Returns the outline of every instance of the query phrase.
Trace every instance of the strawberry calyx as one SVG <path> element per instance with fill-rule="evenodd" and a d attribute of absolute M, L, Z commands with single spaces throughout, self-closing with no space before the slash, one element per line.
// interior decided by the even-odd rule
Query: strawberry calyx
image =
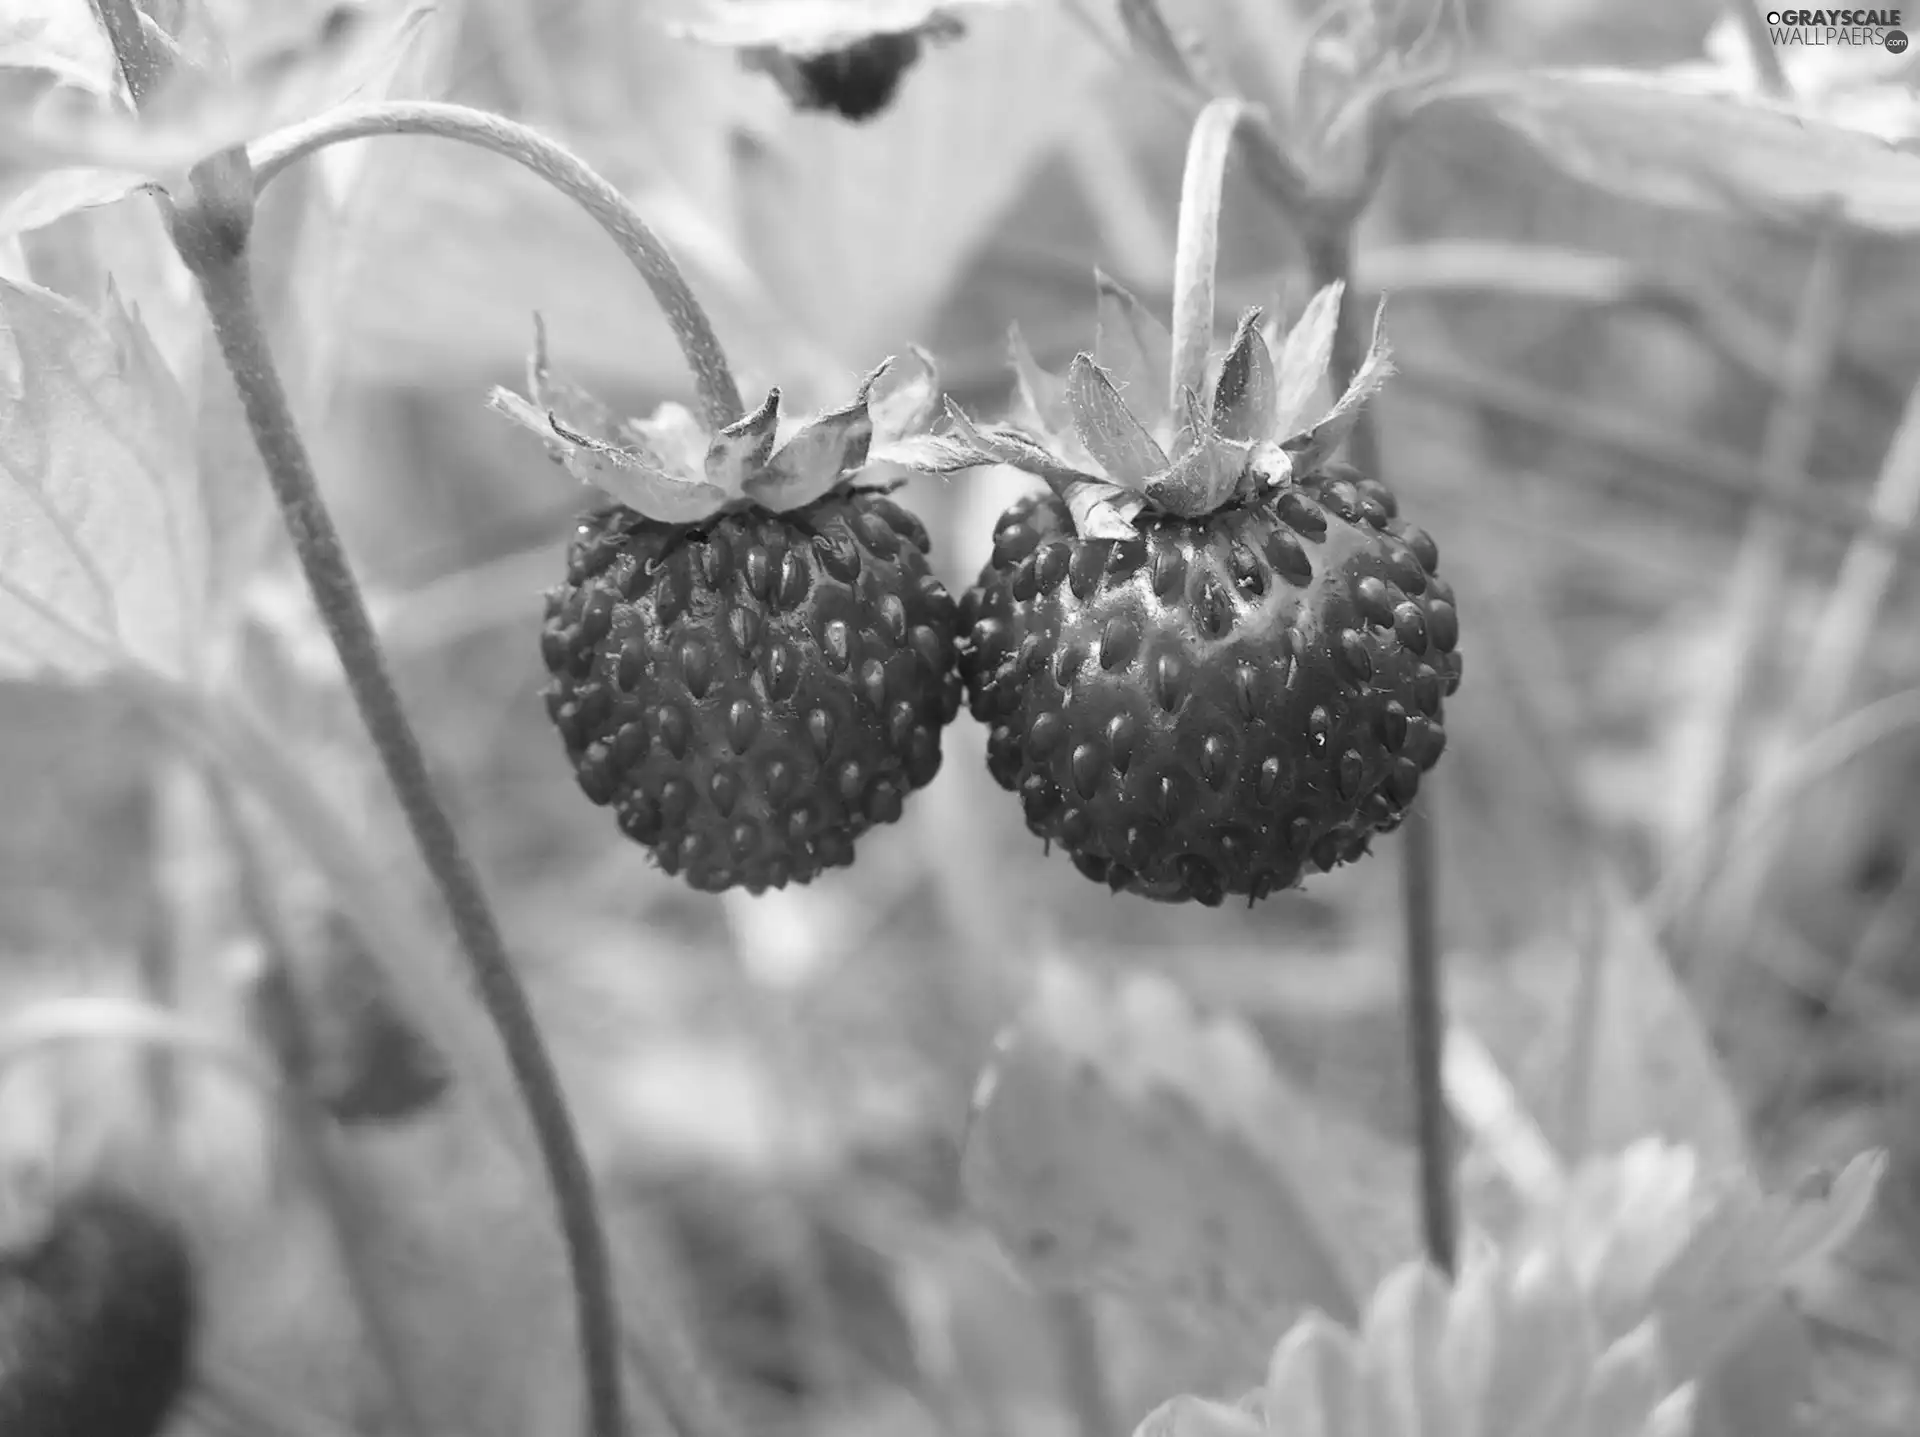
<path fill-rule="evenodd" d="M 945 473 L 981 463 L 971 446 L 938 431 L 944 419 L 938 373 L 930 356 L 916 347 L 904 363 L 890 356 L 863 378 L 852 401 L 808 420 L 792 421 L 781 414 L 781 391 L 774 387 L 754 411 L 724 426 L 711 429 L 683 405 L 668 400 L 646 418 L 617 416 L 598 398 L 550 369 L 544 326 L 537 315 L 524 395 L 495 386 L 488 405 L 513 423 L 542 437 L 554 459 L 576 477 L 651 520 L 694 525 L 728 512 L 751 508 L 790 513 L 842 489 L 890 491 L 915 474 Z"/>
<path fill-rule="evenodd" d="M 1010 336 L 1010 357 L 1017 381 L 1012 420 L 1003 426 L 979 426 L 948 400 L 953 432 L 977 454 L 973 462 L 1007 464 L 1044 479 L 1067 506 L 1081 538 L 1131 539 L 1142 516 L 1157 513 L 1193 520 L 1282 486 L 1330 459 L 1392 370 L 1379 309 L 1367 354 L 1352 380 L 1330 404 L 1322 400 L 1344 286 L 1338 281 L 1319 291 L 1285 335 L 1255 307 L 1244 312 L 1226 349 L 1208 357 L 1206 396 L 1170 383 L 1174 360 L 1171 333 L 1139 300 L 1108 276 L 1098 273 L 1098 320 L 1094 349 L 1077 354 L 1063 377 L 1044 372 L 1016 328 Z"/>

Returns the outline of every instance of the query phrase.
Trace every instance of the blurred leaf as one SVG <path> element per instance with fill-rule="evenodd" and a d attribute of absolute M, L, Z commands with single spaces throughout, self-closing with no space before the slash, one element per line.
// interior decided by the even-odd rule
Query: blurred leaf
<path fill-rule="evenodd" d="M 0 669 L 19 673 L 48 667 L 75 677 L 95 674 L 117 663 L 138 663 L 178 678 L 195 668 L 206 600 L 209 538 L 193 458 L 189 416 L 180 391 L 139 320 L 112 295 L 101 317 L 47 291 L 0 281 L 0 321 L 7 344 L 0 352 Z"/>
<path fill-rule="evenodd" d="M 119 83 L 111 50 L 88 5 L 69 2 L 62 4 L 28 4 L 0 19 L 0 237 L 40 226 L 70 211 L 117 199 L 140 181 L 139 175 L 82 168 L 45 171 L 25 155 L 27 128 L 40 111 L 70 106 L 110 105 Z"/>
<path fill-rule="evenodd" d="M 1801 1268 L 1842 1245 L 1864 1222 L 1886 1166 L 1884 1154 L 1868 1153 L 1855 1158 L 1826 1185 L 1814 1184 L 1786 1194 L 1761 1193 L 1742 1184 L 1701 1220 L 1690 1241 L 1664 1266 L 1652 1293 L 1666 1341 L 1680 1376 L 1705 1375 L 1764 1331 L 1770 1314 L 1779 1307 Z"/>
<path fill-rule="evenodd" d="M 136 119 L 112 84 L 103 88 L 92 69 L 64 68 L 53 86 L 18 85 L 0 90 L 0 160 L 17 167 L 103 166 L 165 178 L 228 146 L 239 144 L 348 100 L 392 71 L 433 11 L 431 0 L 308 0 L 300 5 L 249 6 L 226 15 L 215 33 L 188 34 L 166 80 L 152 93 Z"/>
<path fill-rule="evenodd" d="M 1830 208 L 1854 225 L 1900 236 L 1920 231 L 1920 159 L 1876 138 L 1771 102 L 1731 92 L 1717 79 L 1592 68 L 1524 71 L 1468 77 L 1430 91 L 1424 106 L 1466 105 L 1485 111 L 1536 146 L 1544 158 L 1580 180 L 1633 200 L 1736 217 L 1809 221 Z"/>
<path fill-rule="evenodd" d="M 1915 61 L 1910 51 L 1897 54 L 1880 45 L 1791 44 L 1774 47 L 1799 112 L 1900 146 L 1920 136 L 1920 96 L 1914 89 Z M 1740 21 L 1731 13 L 1723 14 L 1705 40 L 1706 59 L 1669 66 L 1662 73 L 1691 85 L 1738 94 L 1762 93 L 1763 85 Z"/>
<path fill-rule="evenodd" d="M 1335 1190 L 1340 1174 L 1318 1166 L 1328 1146 L 1282 1084 L 1252 1033 L 1234 1022 L 1204 1018 L 1166 979 L 1136 973 L 1110 992 L 1057 963 L 1044 971 L 1036 997 L 1008 1033 L 981 1083 L 963 1155 L 962 1176 L 971 1204 L 1013 1256 L 1037 1279 L 1054 1285 L 1111 1288 L 1245 1334 L 1268 1334 L 1304 1308 L 1317 1308 L 1347 1322 L 1359 1317 L 1350 1234 L 1330 1221 L 1349 1193 Z"/>
<path fill-rule="evenodd" d="M 45 226 L 70 213 L 112 203 L 123 198 L 146 181 L 134 173 L 84 168 L 65 168 L 42 172 L 30 170 L 10 171 L 0 165 L 0 238 Z"/>
<path fill-rule="evenodd" d="M 774 47 L 796 54 L 814 54 L 841 48 L 871 35 L 911 33 L 953 10 L 975 6 L 1026 3 L 1022 0 L 785 0 L 777 5 L 755 0 L 668 0 L 660 6 L 671 32 L 711 44 L 740 48 Z"/>
<path fill-rule="evenodd" d="M 1605 932 L 1601 951 L 1589 958 L 1599 969 L 1591 1007 L 1566 1013 L 1568 1023 L 1589 1029 L 1584 1041 L 1564 1033 L 1535 1056 L 1558 1090 L 1585 1093 L 1587 1109 L 1575 1120 L 1585 1141 L 1581 1153 L 1618 1151 L 1651 1134 L 1694 1149 L 1705 1171 L 1742 1171 L 1748 1168 L 1744 1116 L 1700 1018 L 1675 976 L 1668 956 L 1643 913 L 1629 901 L 1616 878 L 1603 874 Z M 1568 1076 L 1563 1066 L 1582 1051 L 1592 1055 L 1586 1073 Z M 1552 1103 L 1535 1102 L 1534 1111 L 1552 1112 Z"/>
<path fill-rule="evenodd" d="M 1061 4 L 1021 4 L 969 15 L 966 36 L 928 56 L 884 120 L 861 128 L 811 116 L 789 116 L 736 146 L 742 191 L 736 223 L 741 242 L 798 327 L 841 364 L 861 366 L 920 337 L 967 263 L 1072 124 L 1094 122 L 1092 88 L 1113 63 Z"/>

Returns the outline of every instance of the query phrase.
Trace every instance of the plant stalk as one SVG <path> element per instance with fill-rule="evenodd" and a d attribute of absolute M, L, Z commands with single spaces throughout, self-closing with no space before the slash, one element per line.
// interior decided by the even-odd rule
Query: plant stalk
<path fill-rule="evenodd" d="M 626 1437 L 618 1341 L 619 1321 L 606 1240 L 587 1163 L 555 1069 L 479 879 L 432 782 L 423 751 L 402 706 L 361 594 L 291 415 L 255 309 L 245 255 L 200 254 L 188 260 L 201 286 L 219 346 L 241 393 L 243 408 L 325 627 L 341 659 L 354 700 L 418 846 L 444 898 L 484 1006 L 495 1024 L 528 1108 L 555 1198 L 572 1270 L 591 1424 L 596 1437 Z M 183 211 L 177 233 L 190 235 L 192 215 Z"/>
<path fill-rule="evenodd" d="M 165 208 L 175 248 L 198 284 L 220 348 L 318 611 L 341 660 L 351 692 L 418 847 L 444 899 L 479 993 L 519 1085 L 546 1169 L 571 1270 L 589 1426 L 595 1437 L 627 1437 L 621 1367 L 620 1324 L 607 1239 L 587 1162 L 559 1078 L 476 872 L 433 785 L 422 749 L 400 701 L 366 606 L 324 499 L 268 344 L 252 288 L 248 251 L 257 185 L 244 148 L 213 156 L 191 170 L 185 192 Z M 96 10 L 137 105 L 163 76 L 165 60 L 150 46 L 134 0 L 96 0 Z"/>
<path fill-rule="evenodd" d="M 1437 855 L 1431 821 L 1432 794 L 1430 788 L 1409 812 L 1402 829 L 1402 895 L 1406 1017 L 1419 1165 L 1419 1201 L 1426 1252 L 1434 1267 L 1451 1276 L 1456 1266 L 1458 1217 L 1443 1069 L 1445 1021 L 1438 925 Z M 1329 367 L 1335 394 L 1343 390 L 1363 361 L 1372 324 L 1352 283 L 1354 243 L 1350 225 L 1310 230 L 1305 242 L 1315 291 L 1339 280 L 1345 284 Z M 1364 407 L 1349 438 L 1349 452 L 1355 465 L 1376 478 L 1381 475 L 1381 447 L 1372 409 Z"/>
<path fill-rule="evenodd" d="M 343 108 L 276 132 L 254 146 L 254 182 L 257 193 L 290 165 L 332 144 L 379 135 L 437 136 L 485 149 L 522 165 L 585 209 L 612 238 L 643 278 L 663 313 L 691 371 L 708 428 L 719 430 L 743 417 L 745 409 L 719 339 L 706 312 L 687 283 L 671 253 L 624 195 L 578 156 L 532 128 L 506 118 L 451 103 L 404 101 Z"/>

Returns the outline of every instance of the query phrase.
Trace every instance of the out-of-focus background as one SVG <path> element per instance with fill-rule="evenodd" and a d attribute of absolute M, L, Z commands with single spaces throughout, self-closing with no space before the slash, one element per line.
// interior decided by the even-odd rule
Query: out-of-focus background
<path fill-rule="evenodd" d="M 1577 1013 L 1609 994 L 1589 1072 L 1601 1144 L 1647 1131 L 1718 1142 L 1738 1115 L 1773 1175 L 1890 1145 L 1889 1211 L 1912 1210 L 1920 1017 L 1920 643 L 1910 569 L 1893 545 L 1917 506 L 1884 458 L 1920 364 L 1920 255 L 1909 238 L 1725 207 L 1672 209 L 1576 178 L 1503 128 L 1458 107 L 1422 118 L 1405 137 L 1361 226 L 1356 284 L 1385 294 L 1400 374 L 1378 406 L 1386 480 L 1438 544 L 1462 614 L 1466 680 L 1448 707 L 1449 752 L 1424 791 L 1436 833 L 1450 1001 L 1554 1126 Z M 583 492 L 483 404 L 490 385 L 519 383 L 538 310 L 557 365 L 631 414 L 689 390 L 666 326 L 622 256 L 569 204 L 496 157 L 429 139 L 388 139 L 331 153 L 270 193 L 258 261 L 298 406 L 426 747 L 524 968 L 620 1223 L 682 1278 L 675 1292 L 756 1430 L 1065 1431 L 1056 1323 L 956 1209 L 951 1168 L 976 1074 L 1039 961 L 1058 955 L 1109 973 L 1147 967 L 1253 1019 L 1282 1070 L 1401 1160 L 1411 1120 L 1399 1012 L 1401 844 L 1248 910 L 1161 906 L 1109 894 L 1042 849 L 983 767 L 983 732 L 962 713 L 937 780 L 843 869 L 799 891 L 715 900 L 657 872 L 578 791 L 541 703 L 537 621 Z M 1131 58 L 1106 6 L 1050 0 L 956 7 L 965 34 L 925 49 L 887 113 L 861 126 L 793 107 L 733 50 L 668 35 L 691 12 L 653 0 L 470 0 L 438 6 L 391 88 L 508 111 L 558 135 L 629 191 L 689 269 L 751 394 L 778 382 L 794 409 L 836 403 L 881 357 L 921 344 L 972 412 L 1003 401 L 1009 324 L 1056 364 L 1089 340 L 1096 265 L 1164 307 L 1188 111 Z M 145 718 L 102 695 L 16 682 L 0 690 L 0 941 L 11 1002 L 157 982 L 210 1005 L 245 946 L 223 938 L 205 795 L 181 780 Z M 413 1338 L 439 1382 L 486 1404 L 538 1401 L 485 1380 L 490 1354 L 537 1348 L 560 1402 L 574 1381 L 539 1194 L 496 1198 L 480 1147 L 431 1115 L 360 1140 L 418 1208 L 392 1224 L 413 1285 Z M 316 970 L 356 966 L 343 871 L 379 879 L 443 968 L 451 948 L 296 575 L 283 556 L 249 584 L 241 664 L 251 701 L 349 840 L 331 875 L 261 836 Z M 234 1363 L 299 1409 L 373 1432 L 378 1400 L 315 1218 L 285 1194 L 286 1151 L 210 1089 L 194 1142 L 230 1230 L 217 1323 Z M 1517 65 L 1742 65 L 1722 7 L 1696 0 L 1474 0 L 1462 7 L 1472 53 Z M 28 234 L 20 252 L 43 284 L 84 286 L 109 269 L 181 375 L 216 394 L 190 292 L 140 196 Z M 1142 1309 L 1097 1310 L 1113 1354 L 1113 1412 L 1124 1429 L 1171 1392 L 1247 1377 Z M 1223 308 L 1301 298 L 1304 262 L 1289 216 L 1234 169 L 1224 216 Z M 145 1079 L 77 1056 L 16 1069 L 0 1091 L 15 1130 L 74 1144 Z M 1249 97 L 1278 96 L 1309 15 L 1278 0 L 1188 0 L 1171 13 L 1211 35 Z M 909 487 L 948 585 L 966 587 L 1020 478 L 986 471 Z M 1894 1431 L 1911 1411 L 1872 1354 L 1920 1350 L 1892 1236 L 1836 1311 Z M 1906 140 L 1912 79 L 1878 56 L 1858 122 Z M 1849 97 L 1851 55 L 1789 55 L 1801 95 Z M 561 1429 L 488 1411 L 466 1413 L 473 1432 Z"/>

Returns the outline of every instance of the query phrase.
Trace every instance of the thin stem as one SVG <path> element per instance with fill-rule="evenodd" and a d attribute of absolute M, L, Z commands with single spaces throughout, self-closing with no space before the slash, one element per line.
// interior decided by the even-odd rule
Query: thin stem
<path fill-rule="evenodd" d="M 1438 929 L 1437 857 L 1431 827 L 1432 796 L 1430 792 L 1408 814 L 1402 829 L 1402 888 L 1406 1016 L 1419 1164 L 1419 1201 L 1426 1249 L 1432 1265 L 1451 1276 L 1455 1268 L 1458 1218 L 1443 1070 L 1445 1022 Z M 1338 281 L 1346 283 L 1330 363 L 1330 375 L 1336 394 L 1344 389 L 1364 359 L 1372 323 L 1351 283 L 1354 244 L 1350 225 L 1311 227 L 1305 239 L 1315 290 Z M 1373 412 L 1364 408 L 1348 442 L 1353 462 L 1375 478 L 1381 475 L 1381 450 Z"/>
<path fill-rule="evenodd" d="M 507 118 L 448 103 L 407 101 L 343 108 L 269 135 L 253 148 L 256 193 L 291 164 L 332 144 L 379 135 L 425 135 L 460 141 L 498 154 L 527 168 L 582 207 L 599 223 L 639 272 L 660 307 L 691 370 L 708 427 L 718 430 L 736 421 L 746 413 L 733 375 L 709 317 L 691 290 L 669 250 L 620 191 L 569 150 L 531 128 Z"/>
<path fill-rule="evenodd" d="M 201 285 L 217 341 L 242 397 L 243 408 L 321 618 L 341 658 L 354 699 L 415 839 L 444 897 L 480 993 L 520 1085 L 549 1175 L 572 1270 L 592 1430 L 600 1437 L 626 1437 L 618 1342 L 619 1322 L 606 1238 L 594 1196 L 593 1181 L 557 1074 L 477 874 L 434 788 L 422 749 L 402 706 L 371 621 L 294 421 L 257 316 L 244 254 L 189 257 Z"/>
<path fill-rule="evenodd" d="M 1217 98 L 1204 108 L 1192 128 L 1185 162 L 1175 258 L 1172 336 L 1173 365 L 1170 379 L 1169 408 L 1178 429 L 1187 414 L 1187 395 L 1203 396 L 1215 320 L 1218 231 L 1225 168 L 1235 134 L 1249 109 L 1242 100 Z"/>

